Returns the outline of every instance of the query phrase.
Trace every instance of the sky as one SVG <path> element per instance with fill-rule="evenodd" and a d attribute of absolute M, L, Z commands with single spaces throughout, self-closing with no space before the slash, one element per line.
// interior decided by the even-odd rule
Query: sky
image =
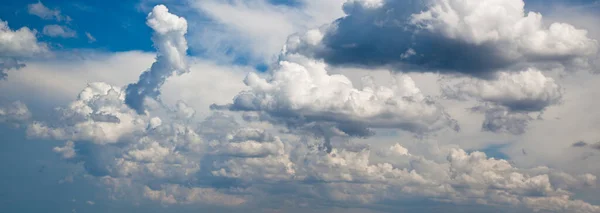
<path fill-rule="evenodd" d="M 599 96 L 600 92 L 600 2 L 593 0 L 203 0 L 0 1 L 0 212 L 21 213 L 54 212 L 102 213 L 107 212 L 273 212 L 318 212 L 385 213 L 389 212 L 600 213 L 600 134 Z"/>

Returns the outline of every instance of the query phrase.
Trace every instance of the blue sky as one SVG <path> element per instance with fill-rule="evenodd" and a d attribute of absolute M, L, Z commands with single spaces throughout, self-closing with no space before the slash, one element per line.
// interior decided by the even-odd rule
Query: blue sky
<path fill-rule="evenodd" d="M 600 2 L 592 0 L 465 0 L 400 1 L 386 0 L 214 0 L 72 1 L 54 0 L 16 1 L 0 0 L 0 19 L 9 25 L 0 29 L 0 212 L 293 212 L 557 212 L 600 213 L 598 186 L 600 147 L 598 100 L 600 76 Z"/>

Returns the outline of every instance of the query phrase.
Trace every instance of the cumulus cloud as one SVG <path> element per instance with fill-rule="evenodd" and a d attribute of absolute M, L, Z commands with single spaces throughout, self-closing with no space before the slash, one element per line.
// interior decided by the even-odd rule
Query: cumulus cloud
<path fill-rule="evenodd" d="M 23 27 L 17 30 L 11 30 L 9 27 L 7 22 L 0 20 L 0 80 L 5 79 L 7 75 L 5 71 L 12 69 L 18 69 L 26 66 L 18 61 L 20 60 L 47 52 L 48 52 L 48 46 L 44 43 L 38 42 L 35 31 L 33 31 L 26 27 Z"/>
<path fill-rule="evenodd" d="M 27 131 L 29 136 L 34 137 L 49 138 L 59 140 L 70 140 L 77 141 L 84 140 L 96 143 L 117 143 L 122 136 L 126 134 L 138 131 L 143 131 L 149 126 L 150 118 L 136 116 L 132 115 L 133 110 L 128 107 L 124 102 L 125 98 L 125 93 L 121 88 L 112 86 L 105 83 L 90 83 L 79 95 L 78 100 L 73 102 L 66 108 L 60 109 L 62 116 L 61 121 L 54 124 L 50 124 L 35 122 L 29 126 Z"/>
<path fill-rule="evenodd" d="M 0 38 L 2 38 L 0 41 L 0 57 L 11 57 L 15 58 L 32 56 L 36 54 L 42 53 L 48 51 L 46 44 L 38 42 L 36 36 L 36 32 L 31 30 L 27 27 L 23 27 L 17 30 L 11 30 L 8 25 L 8 22 L 4 21 L 0 21 Z"/>
<path fill-rule="evenodd" d="M 24 123 L 30 120 L 31 118 L 31 113 L 28 108 L 25 104 L 19 101 L 10 104 L 4 105 L 0 105 L 0 123 Z"/>
<path fill-rule="evenodd" d="M 287 187 L 297 190 L 289 193 L 304 193 L 300 183 L 312 182 L 321 184 L 318 192 L 308 195 L 336 203 L 354 203 L 373 204 L 391 200 L 403 200 L 407 196 L 462 204 L 499 205 L 544 210 L 563 209 L 570 212 L 593 212 L 600 208 L 583 201 L 572 199 L 570 191 L 596 185 L 596 177 L 590 174 L 572 175 L 544 167 L 525 169 L 515 167 L 507 161 L 490 158 L 480 152 L 469 153 L 461 149 L 450 147 L 431 147 L 432 151 L 413 153 L 398 143 L 379 153 L 385 158 L 373 163 L 370 148 L 351 149 L 343 147 L 332 148 L 330 153 L 320 151 L 311 145 L 312 141 L 292 136 L 279 137 L 263 129 L 243 127 L 234 119 L 223 115 L 215 114 L 196 126 L 177 116 L 186 112 L 186 107 L 175 107 L 176 111 L 155 108 L 147 114 L 140 115 L 125 106 L 123 94 L 117 97 L 113 87 L 103 87 L 99 84 L 92 88 L 86 88 L 70 108 L 62 110 L 62 122 L 68 126 L 60 129 L 74 129 L 68 133 L 54 134 L 71 136 L 75 141 L 53 149 L 67 159 L 73 158 L 84 163 L 86 171 L 118 189 L 168 205 L 202 203 L 216 205 L 241 205 L 250 201 L 246 193 L 267 193 L 272 186 Z M 104 114 L 118 116 L 122 123 L 97 121 L 90 115 L 100 111 Z M 129 123 L 125 117 L 134 117 L 139 128 L 136 132 L 120 126 Z M 111 138 L 119 144 L 93 142 L 94 138 Z M 100 130 L 92 131 L 81 129 L 91 125 Z M 32 137 L 46 137 L 42 133 Z M 214 184 L 225 184 L 217 188 Z"/>
<path fill-rule="evenodd" d="M 72 141 L 67 141 L 63 147 L 54 147 L 53 150 L 55 152 L 59 154 L 60 154 L 63 159 L 69 159 L 74 158 L 76 154 L 74 148 L 74 142 Z"/>
<path fill-rule="evenodd" d="M 274 70 L 271 79 L 263 79 L 253 73 L 249 74 L 244 82 L 252 89 L 237 95 L 229 109 L 236 111 L 254 111 L 264 113 L 273 118 L 291 126 L 301 126 L 315 122 L 331 123 L 347 134 L 364 136 L 369 134 L 367 128 L 395 128 L 420 133 L 424 133 L 448 127 L 458 129 L 456 124 L 433 99 L 422 94 L 410 77 L 405 75 L 394 75 L 389 86 L 376 86 L 369 77 L 365 78 L 362 89 L 356 88 L 348 78 L 342 75 L 329 75 L 324 62 L 309 60 L 303 61 L 298 62 L 281 61 L 278 68 Z"/>
<path fill-rule="evenodd" d="M 147 18 L 147 25 L 155 31 L 152 39 L 155 47 L 158 51 L 156 61 L 151 68 L 143 73 L 137 83 L 131 84 L 127 87 L 126 103 L 139 113 L 144 113 L 144 101 L 146 97 L 156 99 L 160 94 L 159 88 L 165 83 L 167 78 L 174 74 L 180 75 L 189 72 L 189 68 L 186 61 L 186 53 L 188 48 L 186 40 L 184 36 L 187 32 L 187 21 L 183 18 L 170 13 L 165 5 L 159 5 L 154 7 L 152 11 Z"/>
<path fill-rule="evenodd" d="M 444 94 L 449 97 L 460 98 L 465 96 L 475 98 L 483 102 L 488 102 L 503 106 L 513 111 L 540 111 L 551 105 L 558 104 L 561 100 L 564 92 L 554 79 L 545 76 L 541 71 L 534 69 L 530 69 L 515 73 L 503 72 L 498 73 L 498 77 L 493 80 L 469 79 L 454 85 L 448 86 L 444 88 Z"/>
<path fill-rule="evenodd" d="M 72 38 L 77 36 L 77 33 L 73 30 L 68 27 L 59 25 L 45 25 L 43 29 L 43 34 L 52 37 Z"/>
<path fill-rule="evenodd" d="M 479 77 L 487 77 L 497 69 L 516 67 L 539 63 L 578 64 L 588 64 L 589 57 L 594 57 L 598 50 L 598 42 L 588 37 L 587 31 L 565 23 L 553 23 L 548 26 L 544 23 L 541 14 L 533 12 L 526 13 L 523 0 L 496 1 L 492 0 L 478 1 L 436 0 L 432 1 L 348 1 L 343 7 L 347 15 L 328 26 L 318 29 L 323 38 L 318 41 L 301 39 L 293 35 L 287 45 L 287 52 L 298 53 L 324 59 L 329 63 L 338 65 L 387 66 L 428 71 L 457 72 Z"/>
<path fill-rule="evenodd" d="M 442 91 L 445 96 L 452 99 L 462 100 L 472 98 L 480 102 L 483 106 L 474 107 L 473 111 L 485 112 L 485 120 L 483 126 L 484 130 L 495 132 L 508 132 L 514 134 L 521 134 L 525 132 L 528 121 L 532 119 L 528 114 L 531 112 L 542 112 L 548 107 L 561 103 L 564 91 L 562 87 L 558 85 L 554 79 L 546 76 L 540 71 L 532 68 L 518 72 L 499 72 L 494 80 L 487 80 L 474 78 L 470 78 L 457 82 L 453 82 L 454 79 L 446 80 L 442 81 Z"/>
<path fill-rule="evenodd" d="M 47 7 L 40 1 L 36 2 L 38 3 L 29 4 L 28 7 L 28 12 L 29 14 L 37 16 L 43 19 L 50 20 L 63 21 L 67 22 L 71 21 L 71 17 L 63 15 L 60 10 L 56 9 L 51 9 Z"/>

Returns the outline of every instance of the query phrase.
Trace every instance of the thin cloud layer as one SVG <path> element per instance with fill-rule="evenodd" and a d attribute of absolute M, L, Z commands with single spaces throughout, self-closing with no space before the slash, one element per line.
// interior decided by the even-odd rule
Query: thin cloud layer
<path fill-rule="evenodd" d="M 60 22 L 65 21 L 63 22 L 68 22 L 72 19 L 68 16 L 63 15 L 60 10 L 56 9 L 51 9 L 47 7 L 40 1 L 36 2 L 38 3 L 29 4 L 27 8 L 28 8 L 28 12 L 29 14 L 37 16 L 43 19 L 50 20 L 55 20 Z"/>
<path fill-rule="evenodd" d="M 561 103 L 564 91 L 552 78 L 544 76 L 540 70 L 530 69 L 518 72 L 498 72 L 495 80 L 486 80 L 474 78 L 469 78 L 456 83 L 454 79 L 442 80 L 443 85 L 442 92 L 446 97 L 457 100 L 472 99 L 479 101 L 482 105 L 474 107 L 472 111 L 485 113 L 485 120 L 482 126 L 483 130 L 495 132 L 506 132 L 514 134 L 521 134 L 526 131 L 527 123 L 532 119 L 528 113 L 541 113 L 548 107 Z"/>

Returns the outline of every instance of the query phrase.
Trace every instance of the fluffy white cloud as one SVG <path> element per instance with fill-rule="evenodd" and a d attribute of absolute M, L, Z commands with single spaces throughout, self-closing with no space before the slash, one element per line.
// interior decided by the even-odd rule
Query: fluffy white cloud
<path fill-rule="evenodd" d="M 323 195 L 312 195 L 336 202 L 376 203 L 386 200 L 402 200 L 405 195 L 426 199 L 443 200 L 461 204 L 502 205 L 547 210 L 562 208 L 575 212 L 591 212 L 598 207 L 585 202 L 571 199 L 569 190 L 595 186 L 597 178 L 591 174 L 571 175 L 543 167 L 528 169 L 518 169 L 507 161 L 490 158 L 480 152 L 468 153 L 462 149 L 442 147 L 433 147 L 437 150 L 426 155 L 414 154 L 399 144 L 389 147 L 385 158 L 380 162 L 372 162 L 371 150 L 363 149 L 332 148 L 331 153 L 323 152 L 295 137 L 280 138 L 265 130 L 250 128 L 238 128 L 235 122 L 221 116 L 210 117 L 195 128 L 177 116 L 186 112 L 186 107 L 175 107 L 183 112 L 155 108 L 147 115 L 140 115 L 125 106 L 124 98 L 114 99 L 114 87 L 103 87 L 99 84 L 94 88 L 87 88 L 80 96 L 80 100 L 71 104 L 71 108 L 63 110 L 63 123 L 75 118 L 71 114 L 88 115 L 101 112 L 106 116 L 113 115 L 118 118 L 136 117 L 141 128 L 136 132 L 117 126 L 130 123 L 126 121 L 119 122 L 93 121 L 96 117 L 90 116 L 73 121 L 68 128 L 75 129 L 89 124 L 111 126 L 98 131 L 74 130 L 67 135 L 84 135 L 76 141 L 54 149 L 66 158 L 73 158 L 85 162 L 86 170 L 93 175 L 131 184 L 121 185 L 117 187 L 140 187 L 140 195 L 165 204 L 180 204 L 205 203 L 223 205 L 240 205 L 246 203 L 246 199 L 238 194 L 244 188 L 251 187 L 256 192 L 266 190 L 273 184 L 281 186 L 282 181 L 293 187 L 297 183 L 312 181 L 322 182 Z M 98 139 L 109 135 L 121 135 L 119 144 L 101 143 L 94 145 L 85 142 L 87 135 L 95 135 Z M 219 190 L 205 185 L 221 178 L 234 181 L 230 187 Z M 145 125 L 153 120 L 165 120 L 152 126 Z M 544 202 L 544 199 L 562 201 L 559 206 L 552 202 Z"/>
<path fill-rule="evenodd" d="M 8 22 L 4 21 L 0 21 L 0 57 L 18 58 L 25 57 L 29 57 L 41 53 L 47 52 L 48 50 L 46 44 L 38 42 L 37 40 L 35 31 L 33 31 L 26 27 L 23 27 L 17 30 L 11 30 L 8 25 Z"/>
<path fill-rule="evenodd" d="M 147 25 L 154 30 L 153 39 L 154 46 L 158 52 L 156 61 L 149 70 L 143 73 L 137 83 L 131 84 L 127 87 L 126 103 L 133 108 L 139 113 L 144 113 L 144 102 L 146 97 L 153 98 L 157 98 L 160 94 L 159 90 L 169 76 L 176 74 L 180 75 L 189 72 L 189 67 L 186 61 L 187 49 L 188 49 L 187 42 L 184 36 L 187 32 L 187 21 L 183 17 L 179 17 L 173 14 L 169 13 L 168 8 L 163 5 L 156 5 L 147 18 Z"/>
<path fill-rule="evenodd" d="M 23 27 L 17 30 L 11 30 L 9 27 L 7 22 L 0 20 L 0 80 L 1 80 L 7 77 L 6 70 L 15 69 L 23 68 L 24 64 L 19 63 L 19 60 L 45 53 L 49 51 L 47 45 L 38 41 L 36 37 L 36 32 L 31 30 L 27 27 Z"/>
<path fill-rule="evenodd" d="M 264 112 L 273 117 L 289 124 L 302 125 L 313 122 L 331 122 L 349 135 L 363 134 L 353 131 L 366 128 L 395 128 L 422 133 L 449 127 L 454 129 L 458 128 L 452 119 L 429 97 L 424 96 L 411 78 L 405 75 L 395 75 L 389 86 L 376 86 L 367 76 L 364 80 L 362 89 L 357 89 L 348 78 L 342 75 L 331 75 L 327 73 L 326 65 L 322 62 L 310 60 L 300 61 L 302 62 L 281 61 L 278 68 L 274 70 L 271 78 L 266 80 L 253 73 L 249 74 L 245 81 L 252 89 L 235 97 L 234 102 L 229 108 L 233 110 Z"/>
<path fill-rule="evenodd" d="M 63 147 L 54 147 L 53 150 L 55 152 L 59 154 L 60 154 L 63 159 L 70 159 L 75 157 L 76 155 L 74 148 L 74 142 L 72 141 L 67 141 Z"/>
<path fill-rule="evenodd" d="M 554 79 L 545 76 L 542 72 L 535 69 L 530 69 L 519 72 L 501 72 L 497 73 L 497 78 L 490 80 L 471 78 L 457 82 L 452 82 L 454 79 L 443 81 L 442 91 L 444 95 L 450 98 L 459 100 L 463 99 L 474 98 L 484 105 L 475 107 L 473 111 L 485 112 L 485 120 L 482 126 L 484 130 L 495 132 L 506 132 L 514 134 L 521 134 L 526 131 L 527 123 L 532 119 L 528 114 L 531 112 L 542 112 L 548 107 L 559 104 L 562 100 L 564 89 L 556 83 Z"/>
<path fill-rule="evenodd" d="M 79 99 L 60 111 L 63 117 L 63 123 L 50 124 L 35 122 L 28 127 L 28 135 L 32 137 L 50 138 L 58 140 L 68 140 L 79 141 L 84 140 L 91 141 L 95 143 L 117 143 L 123 135 L 130 134 L 137 131 L 143 131 L 147 128 L 150 118 L 145 116 L 139 117 L 131 114 L 134 111 L 124 104 L 125 97 L 125 93 L 122 89 L 103 83 L 90 83 L 79 95 Z"/>
<path fill-rule="evenodd" d="M 445 95 L 455 98 L 473 97 L 483 102 L 488 102 L 507 107 L 514 111 L 540 111 L 549 106 L 557 104 L 561 101 L 564 91 L 552 78 L 544 76 L 541 71 L 533 69 L 530 69 L 515 73 L 507 72 L 500 72 L 495 80 L 484 80 L 472 78 L 461 82 L 457 84 L 448 86 L 444 88 Z"/>
<path fill-rule="evenodd" d="M 240 71 L 220 72 L 217 65 L 202 65 L 194 72 L 171 78 L 172 68 L 155 90 L 164 94 L 160 100 L 146 100 L 145 113 L 139 114 L 127 105 L 127 90 L 107 83 L 90 83 L 71 104 L 58 109 L 57 118 L 31 123 L 28 129 L 30 137 L 70 141 L 63 146 L 52 149 L 64 158 L 83 166 L 85 172 L 112 187 L 109 191 L 122 193 L 128 197 L 143 197 L 168 205 L 204 204 L 245 207 L 291 196 L 298 202 L 308 200 L 309 204 L 366 206 L 370 204 L 394 208 L 395 202 L 422 200 L 504 208 L 527 208 L 532 210 L 554 212 L 599 212 L 598 206 L 578 199 L 588 199 L 576 194 L 581 190 L 594 190 L 598 178 L 584 170 L 564 172 L 536 165 L 546 165 L 535 158 L 547 145 L 534 142 L 526 143 L 529 160 L 527 166 L 489 157 L 482 152 L 466 151 L 455 146 L 457 138 L 487 145 L 489 141 L 507 139 L 461 135 L 448 137 L 450 130 L 424 136 L 440 139 L 440 146 L 427 144 L 397 129 L 423 133 L 457 125 L 440 104 L 456 100 L 437 100 L 429 95 L 437 78 L 434 74 L 433 86 L 420 82 L 422 75 L 384 73 L 390 84 L 384 85 L 370 77 L 363 78 L 360 86 L 349 77 L 331 72 L 336 67 L 330 67 L 324 62 L 286 54 L 267 78 L 250 73 L 245 80 L 247 87 L 236 81 L 242 79 L 245 68 L 234 67 Z M 549 110 L 566 96 L 557 81 L 532 68 L 521 72 L 499 72 L 497 78 L 485 80 L 470 78 L 446 88 L 446 95 L 475 100 L 484 104 L 476 109 L 485 112 L 485 126 L 495 130 L 521 133 L 530 141 L 539 141 L 528 132 L 520 132 L 531 119 L 527 113 Z M 153 66 L 167 61 L 169 66 L 187 69 L 184 48 L 181 38 L 186 20 L 169 13 L 165 8 L 155 8 L 148 23 L 158 34 L 175 35 L 161 42 L 171 51 Z M 230 112 L 216 113 L 203 119 L 208 103 L 222 102 L 239 93 L 230 109 L 246 111 L 242 115 Z M 323 30 L 316 30 L 290 38 L 290 49 L 295 38 L 311 45 L 318 45 L 326 36 Z M 328 153 L 320 150 L 320 138 L 290 130 L 295 127 L 306 130 L 327 132 L 329 144 Z M 385 132 L 395 141 L 388 146 L 381 138 L 371 137 L 368 144 L 348 136 L 354 134 L 362 136 Z M 375 10 L 386 7 L 387 1 L 351 1 L 359 9 Z M 402 51 L 410 59 L 420 52 Z M 133 57 L 125 56 L 126 60 L 116 63 L 128 64 Z M 68 82 L 91 78 L 72 77 Z M 375 128 L 366 135 L 362 128 Z M 59 79 L 51 85 L 65 84 Z M 180 85 L 191 86 L 181 92 Z M 455 109 L 470 104 L 461 102 Z M 187 103 L 188 99 L 197 99 L 196 103 Z M 458 119 L 473 120 L 469 115 Z M 123 86 L 124 76 L 117 80 Z M 326 129 L 332 123 L 336 128 Z M 523 139 L 516 136 L 509 140 Z M 528 151 L 532 147 L 540 150 Z M 238 121 L 241 116 L 246 122 Z"/>
<path fill-rule="evenodd" d="M 494 0 L 478 1 L 434 0 L 427 10 L 412 16 L 411 22 L 425 29 L 442 35 L 449 38 L 479 45 L 486 43 L 492 43 L 506 53 L 506 57 L 514 60 L 522 56 L 528 57 L 534 60 L 546 58 L 575 57 L 591 55 L 597 53 L 598 42 L 587 37 L 587 30 L 577 29 L 571 25 L 564 23 L 552 23 L 547 29 L 543 23 L 541 14 L 533 12 L 525 13 L 525 2 L 521 0 L 495 1 Z"/>
<path fill-rule="evenodd" d="M 56 25 L 45 25 L 43 29 L 43 34 L 52 37 L 72 38 L 77 36 L 77 33 L 73 30 L 66 26 Z"/>

